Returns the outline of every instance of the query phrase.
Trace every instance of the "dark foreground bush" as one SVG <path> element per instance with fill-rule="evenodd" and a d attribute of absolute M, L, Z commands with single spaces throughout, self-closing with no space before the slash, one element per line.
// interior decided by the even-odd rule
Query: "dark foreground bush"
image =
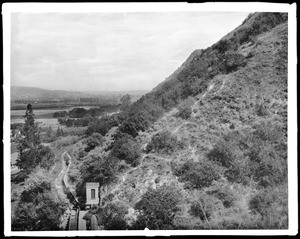
<path fill-rule="evenodd" d="M 146 227 L 151 230 L 164 230 L 173 228 L 173 221 L 176 211 L 179 211 L 177 206 L 180 200 L 180 195 L 178 191 L 174 188 L 170 186 L 165 186 L 165 185 L 156 189 L 149 189 L 142 197 L 140 201 L 135 204 L 135 209 L 140 211 L 140 213 L 137 220 L 133 226 L 133 229 L 137 230 L 140 229 L 144 230 Z"/>
<path fill-rule="evenodd" d="M 103 225 L 105 230 L 123 230 L 127 229 L 127 223 L 124 217 L 128 210 L 126 206 L 120 202 L 111 202 L 106 205 L 100 213 L 102 215 L 99 215 L 102 220 Z"/>
<path fill-rule="evenodd" d="M 258 192 L 258 193 L 251 198 L 248 205 L 252 213 L 261 215 L 261 220 L 258 226 L 265 229 L 281 229 L 288 228 L 288 195 L 287 186 L 288 185 L 284 184 L 275 188 L 271 187 Z"/>

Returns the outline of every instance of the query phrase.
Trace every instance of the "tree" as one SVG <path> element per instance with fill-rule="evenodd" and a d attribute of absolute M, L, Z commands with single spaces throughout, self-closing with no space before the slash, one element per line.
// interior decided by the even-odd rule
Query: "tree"
<path fill-rule="evenodd" d="M 120 160 L 124 160 L 127 164 L 135 165 L 139 162 L 137 162 L 139 155 L 139 150 L 138 145 L 134 140 L 132 136 L 125 133 L 120 133 L 120 138 L 115 139 L 111 152 L 111 156 L 112 155 Z"/>
<path fill-rule="evenodd" d="M 151 230 L 157 230 L 172 229 L 173 225 L 172 225 L 176 210 L 178 212 L 178 205 L 180 201 L 180 192 L 171 186 L 164 185 L 156 189 L 149 189 L 142 197 L 140 201 L 135 204 L 135 209 L 140 211 L 137 221 L 134 226 L 137 229 L 145 229 L 145 227 Z"/>
<path fill-rule="evenodd" d="M 29 104 L 28 103 L 27 108 L 24 118 L 25 118 L 25 123 L 23 127 L 22 135 L 23 140 L 21 140 L 22 146 L 26 147 L 24 148 L 33 147 L 39 145 L 41 142 L 40 135 L 39 133 L 37 124 L 35 123 L 35 119 L 32 108 L 31 104 Z"/>
<path fill-rule="evenodd" d="M 93 149 L 98 146 L 102 145 L 103 141 L 103 136 L 102 138 L 101 134 L 97 133 L 93 133 L 91 136 L 86 139 L 86 142 L 87 146 L 84 150 L 87 152 L 91 151 Z"/>
<path fill-rule="evenodd" d="M 52 152 L 49 147 L 41 145 L 40 134 L 36 123 L 35 122 L 34 116 L 31 104 L 28 104 L 25 116 L 25 123 L 22 131 L 22 135 L 18 143 L 19 155 L 15 165 L 28 175 L 37 165 L 41 164 L 41 166 L 48 169 L 54 162 L 53 158 L 54 154 Z"/>
<path fill-rule="evenodd" d="M 20 196 L 20 200 L 16 208 L 12 221 L 12 231 L 30 231 L 53 230 L 59 230 L 60 218 L 63 213 L 65 209 L 65 203 L 61 201 L 53 191 L 53 187 L 49 178 L 50 178 L 46 171 L 40 170 L 38 172 L 34 172 L 30 174 L 24 185 L 24 189 Z"/>
<path fill-rule="evenodd" d="M 127 227 L 127 223 L 124 217 L 128 212 L 127 206 L 118 201 L 117 202 L 113 202 L 106 204 L 106 205 L 101 213 L 102 215 L 104 227 L 105 230 L 125 230 Z"/>
<path fill-rule="evenodd" d="M 56 132 L 56 136 L 59 137 L 64 136 L 64 132 L 62 128 L 58 127 Z"/>
<path fill-rule="evenodd" d="M 216 181 L 219 177 L 218 171 L 215 169 L 215 165 L 212 163 L 208 161 L 203 161 L 205 162 L 199 161 L 201 162 L 187 162 L 182 165 L 176 167 L 176 166 L 172 165 L 173 173 L 177 176 L 178 176 L 180 181 L 186 182 L 185 185 L 186 188 L 199 189 L 210 186 L 215 179 Z"/>
<path fill-rule="evenodd" d="M 180 147 L 183 144 L 181 142 L 177 140 L 176 136 L 174 136 L 168 131 L 162 131 L 164 132 L 160 132 L 154 135 L 151 140 L 147 145 L 146 150 L 147 153 L 151 152 L 153 150 L 157 152 L 170 154 L 170 153 L 174 152 L 175 149 Z"/>
<path fill-rule="evenodd" d="M 177 117 L 181 117 L 182 119 L 186 119 L 190 118 L 190 116 L 192 112 L 192 108 L 191 108 L 194 103 L 194 101 L 192 97 L 188 97 L 187 99 L 180 103 L 180 105 L 176 108 L 178 109 L 178 113 L 176 115 Z"/>

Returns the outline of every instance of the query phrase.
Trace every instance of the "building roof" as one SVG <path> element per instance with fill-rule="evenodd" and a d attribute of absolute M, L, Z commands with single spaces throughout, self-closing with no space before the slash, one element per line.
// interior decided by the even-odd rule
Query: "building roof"
<path fill-rule="evenodd" d="M 99 187 L 99 183 L 97 182 L 87 182 L 86 185 L 86 187 Z"/>

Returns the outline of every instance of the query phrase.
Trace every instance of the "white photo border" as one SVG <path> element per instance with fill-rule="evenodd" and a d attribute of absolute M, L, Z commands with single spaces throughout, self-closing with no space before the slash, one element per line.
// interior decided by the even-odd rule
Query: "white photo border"
<path fill-rule="evenodd" d="M 297 53 L 296 30 L 296 3 L 292 4 L 264 3 L 254 2 L 252 3 L 145 3 L 3 3 L 2 8 L 3 30 L 3 67 L 4 79 L 3 83 L 4 101 L 3 144 L 4 142 L 4 232 L 5 236 L 112 236 L 130 236 L 134 235 L 149 236 L 192 235 L 296 235 L 298 232 L 298 195 L 297 152 Z M 33 232 L 25 231 L 21 232 L 11 231 L 11 186 L 10 182 L 11 178 L 10 171 L 10 58 L 11 44 L 10 40 L 11 36 L 11 14 L 15 12 L 40 13 L 72 13 L 76 12 L 80 13 L 123 12 L 178 12 L 181 11 L 188 11 L 192 12 L 199 11 L 230 12 L 288 12 L 288 167 L 289 229 L 285 230 L 157 230 L 153 231 L 149 230 L 133 231 L 37 231 Z"/>

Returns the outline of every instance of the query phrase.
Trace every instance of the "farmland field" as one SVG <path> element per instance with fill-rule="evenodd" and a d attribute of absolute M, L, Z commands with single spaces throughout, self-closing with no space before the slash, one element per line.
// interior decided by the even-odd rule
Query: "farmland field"
<path fill-rule="evenodd" d="M 34 113 L 37 121 L 41 127 L 51 126 L 53 130 L 55 130 L 59 127 L 61 128 L 65 128 L 65 126 L 61 125 L 59 125 L 57 118 L 53 118 L 53 113 L 59 111 L 67 111 L 71 110 L 77 106 L 74 106 L 73 107 L 63 108 L 59 108 L 39 109 L 34 109 Z M 25 110 L 12 110 L 10 111 L 11 117 L 11 123 L 24 123 L 24 119 L 23 117 L 25 114 Z M 78 107 L 89 109 L 97 106 L 78 106 Z"/>
<path fill-rule="evenodd" d="M 89 109 L 97 106 L 71 106 L 73 107 L 61 108 L 56 108 L 38 109 L 33 109 L 35 115 L 38 117 L 44 116 L 44 118 L 52 118 L 52 114 L 55 112 L 60 111 L 68 111 L 73 109 L 74 108 L 78 107 L 82 108 Z M 10 112 L 12 120 L 14 118 L 23 118 L 21 117 L 25 114 L 25 110 L 24 109 L 22 110 L 11 110 Z"/>

